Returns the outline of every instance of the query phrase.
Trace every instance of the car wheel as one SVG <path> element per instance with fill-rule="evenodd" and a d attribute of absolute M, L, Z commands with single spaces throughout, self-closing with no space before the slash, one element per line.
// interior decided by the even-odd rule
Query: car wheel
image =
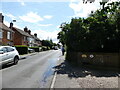
<path fill-rule="evenodd" d="M 17 64 L 19 59 L 16 57 L 14 59 L 14 64 L 16 65 Z"/>

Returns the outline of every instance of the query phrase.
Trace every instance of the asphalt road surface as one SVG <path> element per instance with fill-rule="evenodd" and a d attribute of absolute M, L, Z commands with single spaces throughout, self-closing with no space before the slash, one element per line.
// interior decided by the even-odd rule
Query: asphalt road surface
<path fill-rule="evenodd" d="M 2 79 L 1 83 L 2 81 L 2 88 L 49 88 L 52 80 L 52 78 L 54 71 L 53 67 L 55 66 L 58 60 L 61 55 L 61 51 L 59 50 L 49 50 L 51 51 L 40 52 L 35 55 L 31 56 L 26 57 L 28 58 L 22 59 L 21 59 L 17 65 L 9 65 L 5 67 L 1 70 L 0 71 L 3 74 L 1 74 Z"/>

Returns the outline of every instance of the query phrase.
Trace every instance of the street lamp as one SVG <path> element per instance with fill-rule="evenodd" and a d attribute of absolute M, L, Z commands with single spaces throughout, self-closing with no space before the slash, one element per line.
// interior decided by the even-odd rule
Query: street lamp
<path fill-rule="evenodd" d="M 16 20 L 13 20 L 13 22 L 16 22 Z"/>

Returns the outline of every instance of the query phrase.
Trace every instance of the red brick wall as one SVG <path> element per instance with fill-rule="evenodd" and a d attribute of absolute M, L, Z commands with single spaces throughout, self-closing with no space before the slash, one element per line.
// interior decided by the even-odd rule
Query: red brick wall
<path fill-rule="evenodd" d="M 13 43 L 14 34 L 12 32 L 12 40 L 8 40 L 7 37 L 7 33 L 8 31 L 7 30 L 3 30 L 3 34 L 2 43 L 4 45 L 8 45 L 9 42 Z"/>
<path fill-rule="evenodd" d="M 20 34 L 17 30 L 13 28 L 14 33 L 15 31 L 14 36 L 14 45 L 27 45 L 27 41 L 24 41 L 24 35 Z"/>
<path fill-rule="evenodd" d="M 17 31 L 15 30 L 17 29 L 13 29 L 14 33 L 14 41 L 13 39 L 14 45 L 22 45 L 22 35 Z"/>

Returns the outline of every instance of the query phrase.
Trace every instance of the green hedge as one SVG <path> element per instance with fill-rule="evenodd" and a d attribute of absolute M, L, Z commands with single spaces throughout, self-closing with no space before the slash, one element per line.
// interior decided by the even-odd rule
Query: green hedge
<path fill-rule="evenodd" d="M 42 51 L 46 51 L 47 49 L 47 47 L 46 46 L 42 46 Z"/>
<path fill-rule="evenodd" d="M 24 45 L 15 45 L 16 48 L 20 55 L 27 54 L 28 54 L 28 47 Z"/>
<path fill-rule="evenodd" d="M 30 47 L 28 48 L 34 49 L 35 52 L 40 52 L 40 48 L 38 47 Z"/>

